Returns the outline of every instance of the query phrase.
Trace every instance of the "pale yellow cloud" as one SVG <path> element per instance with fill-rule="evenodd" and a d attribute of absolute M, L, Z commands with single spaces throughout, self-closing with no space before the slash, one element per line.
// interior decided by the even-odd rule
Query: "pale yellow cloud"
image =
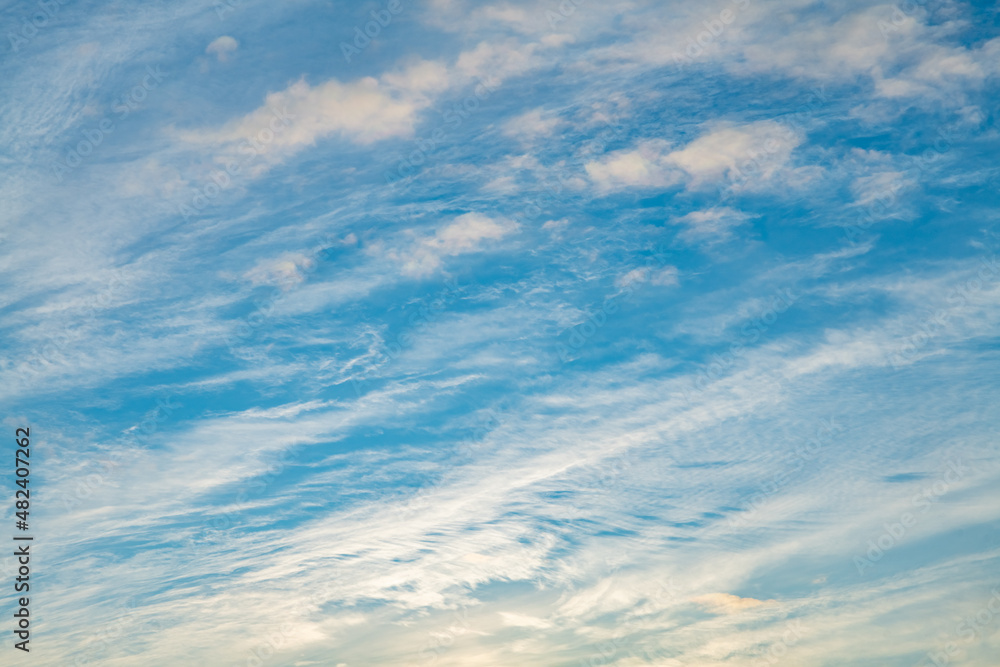
<path fill-rule="evenodd" d="M 750 609 L 777 604 L 773 599 L 764 601 L 753 598 L 746 598 L 724 593 L 714 593 L 695 597 L 693 601 L 711 612 L 719 614 L 735 614 Z"/>
<path fill-rule="evenodd" d="M 516 627 L 540 629 L 548 629 L 552 627 L 552 623 L 543 619 L 518 613 L 508 612 L 498 612 L 504 625 L 510 627 Z"/>

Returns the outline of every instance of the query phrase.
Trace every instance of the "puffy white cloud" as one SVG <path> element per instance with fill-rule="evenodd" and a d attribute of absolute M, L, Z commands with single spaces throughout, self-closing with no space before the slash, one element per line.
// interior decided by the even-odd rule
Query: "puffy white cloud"
<path fill-rule="evenodd" d="M 473 50 L 463 52 L 458 58 L 456 64 L 457 72 L 470 80 L 503 79 L 522 74 L 537 66 L 539 61 L 533 56 L 537 48 L 537 44 L 526 44 L 513 39 L 500 42 L 481 42 Z"/>
<path fill-rule="evenodd" d="M 692 244 L 698 243 L 710 245 L 728 240 L 733 237 L 733 231 L 736 227 L 746 224 L 748 216 L 740 211 L 727 207 L 713 207 L 709 209 L 690 212 L 673 222 L 686 227 L 679 235 L 679 239 Z"/>
<path fill-rule="evenodd" d="M 425 276 L 441 268 L 443 258 L 478 251 L 485 241 L 497 241 L 517 230 L 517 224 L 503 219 L 494 219 L 478 213 L 466 213 L 458 217 L 450 224 L 439 229 L 434 235 L 417 242 L 414 247 L 402 256 L 393 254 L 404 262 L 402 269 L 404 274 L 415 277 Z"/>
<path fill-rule="evenodd" d="M 212 147 L 215 152 L 214 161 L 218 163 L 238 162 L 251 152 L 257 161 L 248 169 L 253 176 L 324 138 L 335 136 L 364 146 L 387 139 L 412 137 L 421 112 L 429 107 L 447 90 L 474 85 L 496 86 L 506 77 L 521 74 L 537 65 L 532 55 L 536 45 L 508 41 L 494 43 L 484 42 L 458 56 L 453 67 L 436 61 L 416 60 L 403 68 L 387 72 L 379 77 L 368 77 L 346 82 L 334 78 L 312 86 L 302 78 L 282 90 L 267 95 L 263 105 L 214 129 L 179 132 L 179 138 L 191 144 Z M 209 47 L 221 57 L 230 50 L 228 41 Z"/>
<path fill-rule="evenodd" d="M 590 161 L 585 168 L 590 178 L 603 192 L 631 187 L 650 188 L 664 188 L 679 182 L 681 174 L 669 164 L 667 151 L 670 145 L 661 140 L 650 140 L 640 143 L 636 149 L 616 151 L 602 160 Z"/>
<path fill-rule="evenodd" d="M 206 49 L 206 54 L 215 55 L 219 61 L 226 61 L 229 55 L 237 50 L 238 46 L 237 40 L 230 36 L 223 35 L 219 37 L 210 43 Z"/>
<path fill-rule="evenodd" d="M 206 146 L 215 152 L 214 161 L 221 164 L 249 164 L 247 171 L 252 176 L 258 175 L 277 163 L 325 138 L 337 136 L 345 140 L 364 145 L 392 138 L 408 138 L 412 136 L 421 111 L 431 106 L 442 92 L 463 80 L 440 62 L 418 60 L 404 68 L 387 72 L 379 78 L 366 77 L 347 83 L 334 78 L 313 86 L 302 79 L 277 92 L 267 95 L 263 105 L 249 113 L 233 119 L 216 129 L 181 132 L 179 137 L 190 144 Z"/>
<path fill-rule="evenodd" d="M 743 58 L 732 58 L 732 51 L 727 51 L 728 66 L 735 71 L 756 71 L 779 70 L 800 78 L 839 81 L 855 79 L 860 76 L 871 76 L 877 96 L 889 98 L 906 97 L 960 104 L 969 85 L 976 87 L 999 66 L 996 56 L 1000 41 L 995 39 L 976 47 L 957 46 L 943 43 L 952 27 L 932 25 L 926 11 L 915 4 L 907 13 L 897 6 L 882 4 L 843 15 L 831 21 L 829 16 L 814 15 L 798 22 L 795 29 L 777 32 L 765 21 L 758 22 L 746 35 L 739 50 Z"/>
<path fill-rule="evenodd" d="M 276 259 L 260 260 L 255 266 L 244 274 L 244 278 L 254 286 L 267 285 L 279 286 L 283 288 L 287 288 L 303 282 L 307 273 L 313 269 L 316 259 L 301 253 L 287 253 Z"/>
<path fill-rule="evenodd" d="M 604 192 L 626 188 L 665 188 L 680 182 L 686 175 L 689 188 L 698 188 L 708 183 L 727 178 L 745 185 L 750 181 L 758 182 L 771 180 L 788 162 L 792 152 L 802 141 L 801 136 L 790 128 L 774 121 L 759 121 L 743 125 L 719 124 L 709 127 L 705 133 L 679 150 L 670 151 L 670 144 L 662 140 L 648 140 L 640 143 L 635 149 L 616 151 L 603 159 L 590 162 L 585 168 L 592 181 Z"/>
<path fill-rule="evenodd" d="M 452 74 L 442 62 L 420 60 L 401 70 L 390 72 L 381 76 L 381 81 L 388 86 L 408 95 L 433 95 L 448 89 L 454 83 Z"/>
<path fill-rule="evenodd" d="M 739 0 L 677 7 L 668 18 L 638 12 L 625 19 L 635 35 L 631 42 L 616 44 L 595 52 L 594 57 L 612 62 L 659 66 L 673 64 L 680 70 L 696 65 L 716 65 L 739 75 L 775 72 L 806 80 L 849 84 L 867 77 L 874 86 L 874 98 L 908 98 L 919 103 L 964 104 L 967 91 L 978 86 L 998 71 L 1000 42 L 997 38 L 978 45 L 954 45 L 953 36 L 966 17 L 958 4 L 953 5 L 948 20 L 943 20 L 943 8 L 932 10 L 924 3 L 912 3 L 907 7 L 887 3 L 873 5 L 843 6 L 832 12 L 814 12 L 815 4 L 806 0 L 756 0 L 752 2 Z M 722 20 L 722 12 L 727 12 L 728 21 Z"/>
<path fill-rule="evenodd" d="M 734 180 L 752 177 L 756 179 L 769 179 L 788 162 L 793 149 L 801 143 L 801 137 L 788 127 L 773 121 L 759 121 L 740 126 L 721 124 L 713 128 L 680 150 L 668 155 L 667 161 L 683 169 L 692 179 L 692 185 L 697 186 L 705 181 L 728 177 Z"/>
<path fill-rule="evenodd" d="M 562 120 L 556 116 L 544 113 L 543 108 L 537 108 L 515 117 L 508 121 L 504 126 L 504 134 L 528 141 L 551 135 L 558 126 L 562 125 Z"/>
<path fill-rule="evenodd" d="M 301 80 L 281 91 L 268 95 L 261 107 L 228 123 L 217 131 L 185 134 L 185 138 L 198 142 L 219 144 L 234 151 L 242 141 L 253 141 L 258 152 L 277 158 L 281 155 L 315 143 L 318 139 L 338 134 L 357 143 L 366 144 L 392 137 L 412 136 L 416 112 L 425 105 L 417 97 L 396 94 L 373 78 L 367 77 L 351 83 L 330 80 L 314 87 Z"/>

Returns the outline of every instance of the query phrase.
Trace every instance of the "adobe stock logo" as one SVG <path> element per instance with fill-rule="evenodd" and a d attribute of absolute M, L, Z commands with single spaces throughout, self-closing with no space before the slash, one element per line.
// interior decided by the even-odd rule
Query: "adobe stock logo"
<path fill-rule="evenodd" d="M 52 168 L 53 174 L 57 182 L 61 183 L 67 175 L 82 164 L 102 144 L 105 139 L 117 129 L 119 123 L 123 121 L 134 111 L 138 109 L 149 94 L 161 84 L 166 75 L 159 67 L 147 66 L 145 73 L 138 83 L 115 100 L 112 109 L 117 115 L 117 119 L 104 118 L 96 126 L 81 130 L 82 139 L 66 153 L 65 159 L 54 161 Z"/>
<path fill-rule="evenodd" d="M 919 513 L 903 512 L 895 524 L 883 523 L 884 532 L 875 539 L 868 540 L 865 557 L 855 556 L 853 561 L 860 575 L 880 561 L 886 554 L 904 539 L 909 530 L 919 523 L 921 516 L 928 513 L 932 506 L 951 490 L 952 486 L 966 475 L 969 469 L 959 461 L 949 461 L 947 469 L 939 480 L 912 497 L 911 503 L 914 508 L 919 508 Z"/>
<path fill-rule="evenodd" d="M 992 597 L 975 613 L 964 618 L 956 625 L 954 632 L 958 641 L 951 641 L 944 646 L 942 651 L 928 652 L 927 656 L 935 667 L 945 667 L 956 660 L 960 660 L 963 652 L 968 649 L 962 647 L 963 644 L 967 646 L 977 640 L 981 640 L 993 634 L 993 622 L 1000 617 L 1000 586 L 994 586 L 991 591 Z"/>
<path fill-rule="evenodd" d="M 339 45 L 346 61 L 350 63 L 353 57 L 358 55 L 368 47 L 373 39 L 377 37 L 383 29 L 390 25 L 394 16 L 400 14 L 403 8 L 400 0 L 389 0 L 385 9 L 377 10 L 372 10 L 370 14 L 373 20 L 366 22 L 363 29 L 357 25 L 354 29 L 354 36 L 353 45 L 342 41 Z"/>
<path fill-rule="evenodd" d="M 40 11 L 22 17 L 21 24 L 16 32 L 12 30 L 7 35 L 11 50 L 16 53 L 38 34 L 39 30 L 47 27 L 58 12 L 61 5 L 65 4 L 68 0 L 37 0 L 36 4 Z"/>
<path fill-rule="evenodd" d="M 701 22 L 705 29 L 693 37 L 688 39 L 688 43 L 683 54 L 674 54 L 674 61 L 678 71 L 689 65 L 693 64 L 696 59 L 703 55 L 706 49 L 714 42 L 720 38 L 728 26 L 735 21 L 740 11 L 747 9 L 750 5 L 750 0 L 732 0 L 732 4 L 736 5 L 734 9 L 727 8 L 720 11 L 717 17 Z"/>

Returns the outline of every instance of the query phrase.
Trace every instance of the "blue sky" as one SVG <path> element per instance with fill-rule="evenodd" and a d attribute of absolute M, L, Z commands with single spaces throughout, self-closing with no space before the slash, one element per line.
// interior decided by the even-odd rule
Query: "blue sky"
<path fill-rule="evenodd" d="M 929 0 L 896 5 L 802 0 L 486 2 L 459 0 L 102 3 L 58 1 L 0 6 L 0 191 L 2 223 L 0 397 L 5 428 L 32 427 L 35 542 L 32 654 L 24 657 L 6 634 L 4 665 L 700 667 L 993 665 L 1000 645 L 1000 470 L 997 451 L 1000 138 L 1000 18 L 996 4 Z"/>

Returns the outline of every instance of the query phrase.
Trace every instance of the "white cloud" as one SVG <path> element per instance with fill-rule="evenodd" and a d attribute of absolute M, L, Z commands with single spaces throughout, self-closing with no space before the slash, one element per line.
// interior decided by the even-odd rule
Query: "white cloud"
<path fill-rule="evenodd" d="M 616 279 L 615 284 L 617 288 L 623 288 L 638 283 L 644 283 L 648 282 L 652 285 L 657 286 L 673 286 L 679 283 L 679 272 L 677 268 L 672 266 L 668 266 L 663 268 L 655 270 L 647 268 L 640 268 L 634 269 Z"/>
<path fill-rule="evenodd" d="M 287 253 L 276 259 L 267 259 L 259 260 L 255 266 L 244 274 L 244 278 L 254 286 L 267 285 L 279 286 L 287 289 L 304 281 L 306 273 L 315 267 L 315 259 L 301 253 Z"/>
<path fill-rule="evenodd" d="M 412 137 L 421 112 L 431 106 L 444 91 L 464 86 L 496 86 L 506 77 L 522 73 L 536 65 L 532 56 L 535 46 L 510 41 L 499 43 L 482 42 L 473 49 L 461 53 L 452 67 L 436 61 L 418 60 L 401 69 L 386 72 L 378 78 L 370 76 L 347 82 L 331 79 L 313 86 L 302 79 L 277 92 L 268 94 L 262 106 L 215 129 L 179 132 L 180 139 L 190 143 L 214 148 L 216 163 L 240 162 L 252 145 L 255 157 L 262 156 L 250 169 L 251 175 L 257 175 L 276 163 L 324 138 L 335 136 L 357 144 L 366 145 L 387 139 Z M 226 48 L 225 42 L 212 51 Z"/>
<path fill-rule="evenodd" d="M 652 272 L 649 279 L 651 284 L 657 286 L 673 286 L 679 284 L 679 270 L 675 267 L 671 266 Z"/>
<path fill-rule="evenodd" d="M 782 69 L 797 75 L 809 77 L 838 78 L 871 71 L 882 62 L 894 47 L 881 33 L 878 24 L 890 16 L 892 11 L 890 6 L 884 5 L 841 17 L 831 25 L 825 19 L 813 20 L 797 25 L 794 30 L 766 33 L 767 24 L 758 24 L 753 42 L 746 45 L 744 50 L 747 66 L 758 69 Z M 920 31 L 920 23 L 910 18 L 898 28 L 904 35 L 911 36 Z"/>
<path fill-rule="evenodd" d="M 768 180 L 788 162 L 793 149 L 801 143 L 801 137 L 788 127 L 773 121 L 758 121 L 744 125 L 721 124 L 717 125 L 682 149 L 669 155 L 666 160 L 682 169 L 692 178 L 692 186 L 727 177 L 733 180 L 748 178 Z"/>
<path fill-rule="evenodd" d="M 482 42 L 470 51 L 463 52 L 458 58 L 456 64 L 456 71 L 470 80 L 481 80 L 490 82 L 494 79 L 500 80 L 525 73 L 539 64 L 534 55 L 537 44 L 526 44 L 513 39 L 500 42 Z"/>
<path fill-rule="evenodd" d="M 457 217 L 451 224 L 439 229 L 433 236 L 418 241 L 413 248 L 400 258 L 403 262 L 402 271 L 407 275 L 415 277 L 425 276 L 436 271 L 441 267 L 443 257 L 475 252 L 480 249 L 484 241 L 499 240 L 517 230 L 517 224 L 504 219 L 494 219 L 478 213 L 467 213 Z"/>
<path fill-rule="evenodd" d="M 526 141 L 534 140 L 540 137 L 548 137 L 562 123 L 561 119 L 554 115 L 544 113 L 544 109 L 538 108 L 522 114 L 508 121 L 504 126 L 504 133 L 508 136 L 516 137 Z"/>
<path fill-rule="evenodd" d="M 552 627 L 552 623 L 543 619 L 518 613 L 508 612 L 498 612 L 504 625 L 510 627 L 518 627 L 540 629 L 548 629 Z"/>
<path fill-rule="evenodd" d="M 453 75 L 444 64 L 437 61 L 420 60 L 403 69 L 384 74 L 380 79 L 383 83 L 408 95 L 434 95 L 447 89 L 454 84 Z"/>
<path fill-rule="evenodd" d="M 385 73 L 380 78 L 366 77 L 350 82 L 331 79 L 314 86 L 302 79 L 279 91 L 267 95 L 262 106 L 215 129 L 179 132 L 180 138 L 188 143 L 207 147 L 215 152 L 214 162 L 224 165 L 249 163 L 248 173 L 252 176 L 259 175 L 275 164 L 323 139 L 334 136 L 364 146 L 388 139 L 412 137 L 421 111 L 430 107 L 441 93 L 451 87 L 462 83 L 463 79 L 437 61 L 416 60 L 403 68 Z"/>
<path fill-rule="evenodd" d="M 564 218 L 556 220 L 548 220 L 542 225 L 541 229 L 550 233 L 553 239 L 558 240 L 562 239 L 570 223 L 568 219 Z"/>
<path fill-rule="evenodd" d="M 330 80 L 314 87 L 301 80 L 282 91 L 268 95 L 263 106 L 213 132 L 190 133 L 183 136 L 189 140 L 220 145 L 234 156 L 240 143 L 247 140 L 255 141 L 258 152 L 275 161 L 286 154 L 313 144 L 319 139 L 332 135 L 339 135 L 356 143 L 367 144 L 393 137 L 408 137 L 412 135 L 417 111 L 427 105 L 416 97 L 396 94 L 374 78 L 368 77 L 351 83 Z"/>
<path fill-rule="evenodd" d="M 735 71 L 755 71 L 778 70 L 806 79 L 849 80 L 862 76 L 872 77 L 877 95 L 885 98 L 908 97 L 962 104 L 967 86 L 978 86 L 989 74 L 997 71 L 996 52 L 1000 45 L 996 39 L 973 48 L 943 44 L 952 27 L 947 25 L 934 26 L 929 22 L 927 12 L 917 4 L 906 14 L 896 6 L 885 4 L 865 8 L 830 21 L 828 17 L 816 15 L 797 22 L 795 30 L 775 31 L 770 22 L 758 21 L 742 42 L 742 58 L 733 58 L 733 50 L 727 51 L 728 65 Z"/>
<path fill-rule="evenodd" d="M 744 187 L 769 181 L 786 166 L 793 150 L 802 140 L 798 133 L 786 126 L 773 121 L 759 121 L 742 125 L 722 123 L 709 126 L 703 134 L 679 150 L 670 151 L 670 144 L 663 140 L 647 140 L 640 143 L 636 149 L 616 151 L 603 159 L 589 162 L 585 168 L 591 179 L 604 192 L 629 188 L 665 188 L 680 182 L 686 175 L 689 188 L 694 189 L 711 182 L 726 179 L 739 183 Z"/>
<path fill-rule="evenodd" d="M 678 236 L 683 241 L 694 244 L 698 243 L 712 245 L 731 239 L 735 228 L 745 224 L 748 219 L 746 214 L 728 207 L 714 207 L 709 209 L 691 212 L 677 219 L 675 223 L 686 227 Z"/>
<path fill-rule="evenodd" d="M 500 239 L 513 229 L 512 223 L 501 223 L 482 215 L 474 213 L 469 213 L 458 217 L 452 224 L 438 231 L 433 238 L 426 242 L 427 246 L 437 249 L 444 254 L 453 255 L 471 251 L 477 248 L 480 241 L 487 239 Z"/>
<path fill-rule="evenodd" d="M 614 152 L 602 160 L 591 161 L 585 167 L 589 177 L 604 192 L 633 187 L 644 188 L 665 188 L 680 181 L 681 174 L 670 166 L 667 151 L 670 145 L 661 140 L 650 140 L 641 143 L 634 149 Z"/>
<path fill-rule="evenodd" d="M 720 2 L 707 5 L 678 6 L 669 21 L 639 12 L 625 19 L 636 37 L 630 43 L 610 46 L 595 53 L 612 61 L 659 65 L 673 64 L 682 69 L 696 65 L 717 64 L 737 75 L 775 72 L 810 81 L 853 83 L 864 77 L 873 82 L 875 98 L 907 98 L 921 105 L 931 101 L 953 105 L 965 105 L 969 88 L 977 88 L 1000 68 L 1000 41 L 996 38 L 975 46 L 950 44 L 961 24 L 970 17 L 958 3 L 952 6 L 953 15 L 943 22 L 940 8 L 929 10 L 926 3 L 912 3 L 903 11 L 895 4 L 842 6 L 835 12 L 814 12 L 815 4 L 807 0 L 757 1 L 752 2 Z M 732 21 L 725 25 L 718 23 L 721 10 L 731 11 Z M 713 33 L 706 24 L 715 22 L 720 27 Z"/>
<path fill-rule="evenodd" d="M 908 189 L 915 184 L 914 179 L 899 171 L 881 171 L 863 176 L 858 176 L 851 184 L 851 190 L 855 197 L 854 204 L 860 206 L 868 205 L 881 200 L 886 208 L 894 202 L 901 191 Z"/>
<path fill-rule="evenodd" d="M 519 35 L 536 39 L 545 46 L 560 46 L 586 34 L 599 34 L 607 31 L 610 24 L 624 13 L 640 4 L 632 0 L 606 0 L 598 4 L 585 4 L 580 0 L 568 0 L 547 6 L 530 1 L 519 0 L 494 3 L 485 3 L 478 0 L 430 0 L 421 17 L 423 21 L 442 30 L 470 35 L 481 34 Z"/>
<path fill-rule="evenodd" d="M 230 54 L 236 51 L 238 47 L 238 41 L 230 36 L 221 36 L 210 43 L 204 53 L 211 55 L 215 55 L 219 61 L 224 62 L 228 60 Z"/>

